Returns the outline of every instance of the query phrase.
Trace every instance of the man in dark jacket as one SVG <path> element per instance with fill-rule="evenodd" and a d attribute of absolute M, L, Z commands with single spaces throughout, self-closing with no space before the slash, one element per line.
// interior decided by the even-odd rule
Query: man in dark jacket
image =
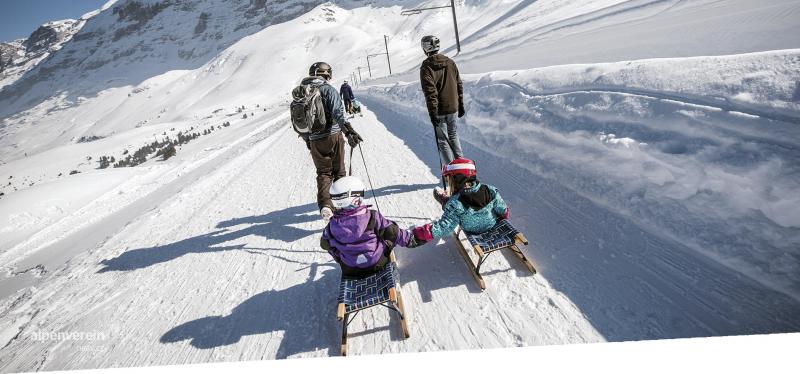
<path fill-rule="evenodd" d="M 316 169 L 317 195 L 317 202 L 322 218 L 327 222 L 333 215 L 333 207 L 329 191 L 332 182 L 346 175 L 344 142 L 346 137 L 350 146 L 355 147 L 363 140 L 360 135 L 355 132 L 349 122 L 345 119 L 343 105 L 338 93 L 328 82 L 332 77 L 332 68 L 326 62 L 318 62 L 311 65 L 309 69 L 309 77 L 304 78 L 300 84 L 309 84 L 318 87 L 324 108 L 326 123 L 325 130 L 313 132 L 304 138 L 306 145 L 310 151 Z"/>
<path fill-rule="evenodd" d="M 353 114 L 352 101 L 354 100 L 354 96 L 351 88 L 346 80 L 343 83 L 340 88 L 340 93 L 341 97 L 344 102 L 345 109 L 348 114 Z"/>
<path fill-rule="evenodd" d="M 422 62 L 420 72 L 420 79 L 423 92 L 425 96 L 428 112 L 433 125 L 441 160 L 444 164 L 448 164 L 452 161 L 463 156 L 459 139 L 456 130 L 456 114 L 460 119 L 465 114 L 463 102 L 463 85 L 456 64 L 449 58 L 439 53 L 439 38 L 430 35 L 422 38 L 421 45 L 428 58 Z"/>

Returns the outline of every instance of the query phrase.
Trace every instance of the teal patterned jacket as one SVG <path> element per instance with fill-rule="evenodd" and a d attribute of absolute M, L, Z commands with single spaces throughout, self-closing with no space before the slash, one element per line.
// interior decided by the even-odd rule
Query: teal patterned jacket
<path fill-rule="evenodd" d="M 482 233 L 487 231 L 493 227 L 497 221 L 497 217 L 502 215 L 506 211 L 507 206 L 496 188 L 487 184 L 486 186 L 494 197 L 491 202 L 479 210 L 475 210 L 469 207 L 465 207 L 459 199 L 460 193 L 456 193 L 445 203 L 443 213 L 440 219 L 432 223 L 430 230 L 433 238 L 440 238 L 452 233 L 459 224 L 464 231 L 472 233 Z M 479 182 L 469 190 L 472 192 L 478 191 L 481 186 Z"/>

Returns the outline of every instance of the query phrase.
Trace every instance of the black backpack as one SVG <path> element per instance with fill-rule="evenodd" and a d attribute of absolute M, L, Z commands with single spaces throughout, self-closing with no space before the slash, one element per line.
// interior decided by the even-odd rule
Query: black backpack
<path fill-rule="evenodd" d="M 293 101 L 290 106 L 291 119 L 294 130 L 301 135 L 308 135 L 312 133 L 323 131 L 326 127 L 326 119 L 324 107 L 318 87 L 308 84 L 301 84 L 292 90 Z"/>

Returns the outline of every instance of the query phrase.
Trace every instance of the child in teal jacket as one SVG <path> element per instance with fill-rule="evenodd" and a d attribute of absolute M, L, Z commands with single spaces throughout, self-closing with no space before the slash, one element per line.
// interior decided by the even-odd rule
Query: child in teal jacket
<path fill-rule="evenodd" d="M 509 210 L 496 187 L 478 182 L 474 161 L 462 158 L 454 160 L 443 169 L 443 174 L 450 189 L 450 196 L 439 189 L 435 192 L 437 199 L 443 203 L 443 213 L 439 220 L 413 229 L 412 231 L 417 242 L 422 243 L 451 234 L 459 224 L 465 232 L 478 234 L 483 233 L 494 227 L 498 220 L 508 218 Z"/>

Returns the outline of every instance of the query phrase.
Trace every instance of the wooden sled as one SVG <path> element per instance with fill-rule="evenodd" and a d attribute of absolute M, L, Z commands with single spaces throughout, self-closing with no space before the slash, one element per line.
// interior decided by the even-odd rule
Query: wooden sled
<path fill-rule="evenodd" d="M 347 344 L 348 326 L 359 312 L 374 306 L 382 305 L 395 312 L 399 316 L 400 324 L 404 338 L 408 338 L 410 336 L 399 283 L 395 257 L 392 252 L 390 262 L 380 271 L 372 275 L 361 278 L 341 278 L 337 310 L 337 319 L 342 322 L 342 331 L 340 348 L 342 357 L 347 355 Z"/>
<path fill-rule="evenodd" d="M 499 220 L 497 224 L 490 230 L 482 234 L 467 234 L 459 226 L 454 234 L 460 254 L 465 260 L 475 281 L 483 291 L 486 287 L 485 281 L 480 273 L 480 269 L 490 254 L 506 249 L 511 250 L 520 261 L 534 274 L 536 273 L 535 267 L 520 248 L 520 244 L 528 245 L 528 241 L 523 234 L 514 228 L 508 220 Z M 473 252 L 478 259 L 473 259 L 469 252 Z"/>

